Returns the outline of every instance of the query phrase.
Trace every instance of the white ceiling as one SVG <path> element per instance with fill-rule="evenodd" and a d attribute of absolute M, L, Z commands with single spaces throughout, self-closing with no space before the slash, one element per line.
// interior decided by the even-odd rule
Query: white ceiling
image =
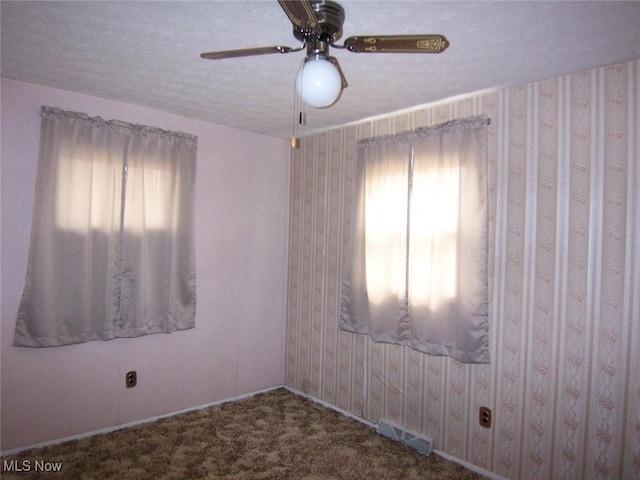
<path fill-rule="evenodd" d="M 250 1 L 123 1 L 1 1 L 1 76 L 184 115 L 193 118 L 283 138 L 291 137 L 293 121 L 293 81 L 305 52 L 219 60 L 202 60 L 198 54 L 206 51 L 275 45 L 298 46 L 290 22 L 276 0 Z M 337 57 L 350 85 L 336 104 L 326 109 L 307 109 L 307 124 L 301 134 L 327 129 L 366 118 L 487 89 L 517 85 L 615 63 L 640 58 L 640 1 L 589 1 L 381 1 L 339 0 L 346 12 L 343 37 L 366 34 L 440 33 L 446 36 L 452 45 L 442 54 L 357 54 L 333 48 L 330 53 Z"/>

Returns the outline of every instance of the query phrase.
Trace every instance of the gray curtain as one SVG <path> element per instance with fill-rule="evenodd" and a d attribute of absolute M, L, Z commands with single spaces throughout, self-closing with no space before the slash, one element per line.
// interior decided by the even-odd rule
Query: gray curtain
<path fill-rule="evenodd" d="M 431 355 L 447 355 L 465 363 L 488 363 L 488 281 L 487 277 L 488 235 L 486 128 L 488 121 L 486 117 L 474 117 L 402 134 L 365 140 L 359 143 L 350 249 L 346 261 L 342 290 L 340 328 L 346 331 L 369 334 L 374 341 L 402 344 Z"/>
<path fill-rule="evenodd" d="M 194 235 L 195 182 L 197 138 L 191 135 L 94 117 L 49 107 L 41 107 L 41 132 L 30 248 L 25 285 L 18 313 L 14 342 L 16 346 L 45 347 L 173 331 L 195 327 L 196 297 Z"/>

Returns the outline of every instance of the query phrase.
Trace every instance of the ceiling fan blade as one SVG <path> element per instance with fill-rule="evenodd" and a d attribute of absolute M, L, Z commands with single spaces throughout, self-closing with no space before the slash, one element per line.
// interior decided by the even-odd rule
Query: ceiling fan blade
<path fill-rule="evenodd" d="M 401 35 L 379 36 L 360 36 L 350 37 L 345 40 L 344 45 L 350 51 L 358 53 L 362 52 L 379 53 L 377 52 L 400 53 L 440 53 L 446 49 L 449 45 L 448 39 L 442 35 L 436 34 L 426 34 L 424 35 Z"/>
<path fill-rule="evenodd" d="M 294 50 L 293 48 L 284 46 L 272 46 L 268 47 L 249 48 L 202 53 L 200 56 L 205 59 L 221 59 L 268 54 L 279 53 L 288 53 Z"/>
<path fill-rule="evenodd" d="M 309 0 L 278 0 L 279 3 L 296 29 L 320 35 L 322 31 L 314 12 L 313 8 Z"/>
<path fill-rule="evenodd" d="M 331 62 L 337 69 L 340 74 L 342 83 L 342 89 L 346 88 L 349 85 L 336 57 L 330 56 L 326 56 L 327 60 Z"/>

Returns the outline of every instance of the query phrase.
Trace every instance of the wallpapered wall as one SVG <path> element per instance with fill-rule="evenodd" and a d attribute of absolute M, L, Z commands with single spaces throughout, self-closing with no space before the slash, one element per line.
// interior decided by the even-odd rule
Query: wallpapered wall
<path fill-rule="evenodd" d="M 385 418 L 432 437 L 438 450 L 510 479 L 639 479 L 640 475 L 640 171 L 639 155 L 640 61 L 633 61 L 403 112 L 305 138 L 292 163 L 289 287 L 285 384 L 374 422 Z M 492 118 L 488 133 L 490 172 L 491 365 L 463 365 L 444 357 L 431 357 L 406 348 L 370 342 L 366 336 L 338 331 L 341 263 L 347 245 L 357 140 L 371 136 L 388 134 L 482 113 Z M 482 404 L 493 408 L 494 424 L 490 430 L 478 426 L 478 409 Z"/>

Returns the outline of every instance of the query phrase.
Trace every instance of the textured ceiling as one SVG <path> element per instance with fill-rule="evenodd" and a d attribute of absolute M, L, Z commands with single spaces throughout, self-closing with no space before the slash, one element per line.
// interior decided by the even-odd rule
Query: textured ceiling
<path fill-rule="evenodd" d="M 291 137 L 293 121 L 293 82 L 304 52 L 220 60 L 203 60 L 198 55 L 204 51 L 275 45 L 297 46 L 289 20 L 275 0 L 254 1 L 146 2 L 82 1 L 1 1 L 1 76 L 171 112 L 193 118 L 283 138 Z M 342 0 L 346 15 L 343 37 L 365 34 L 441 33 L 447 37 L 452 45 L 442 54 L 357 54 L 333 48 L 330 53 L 337 57 L 350 85 L 335 105 L 325 109 L 308 109 L 302 135 L 366 118 L 487 89 L 523 84 L 640 57 L 640 2 L 589 1 L 585 2 L 561 1 L 496 2 L 474 1 L 372 1 Z"/>

